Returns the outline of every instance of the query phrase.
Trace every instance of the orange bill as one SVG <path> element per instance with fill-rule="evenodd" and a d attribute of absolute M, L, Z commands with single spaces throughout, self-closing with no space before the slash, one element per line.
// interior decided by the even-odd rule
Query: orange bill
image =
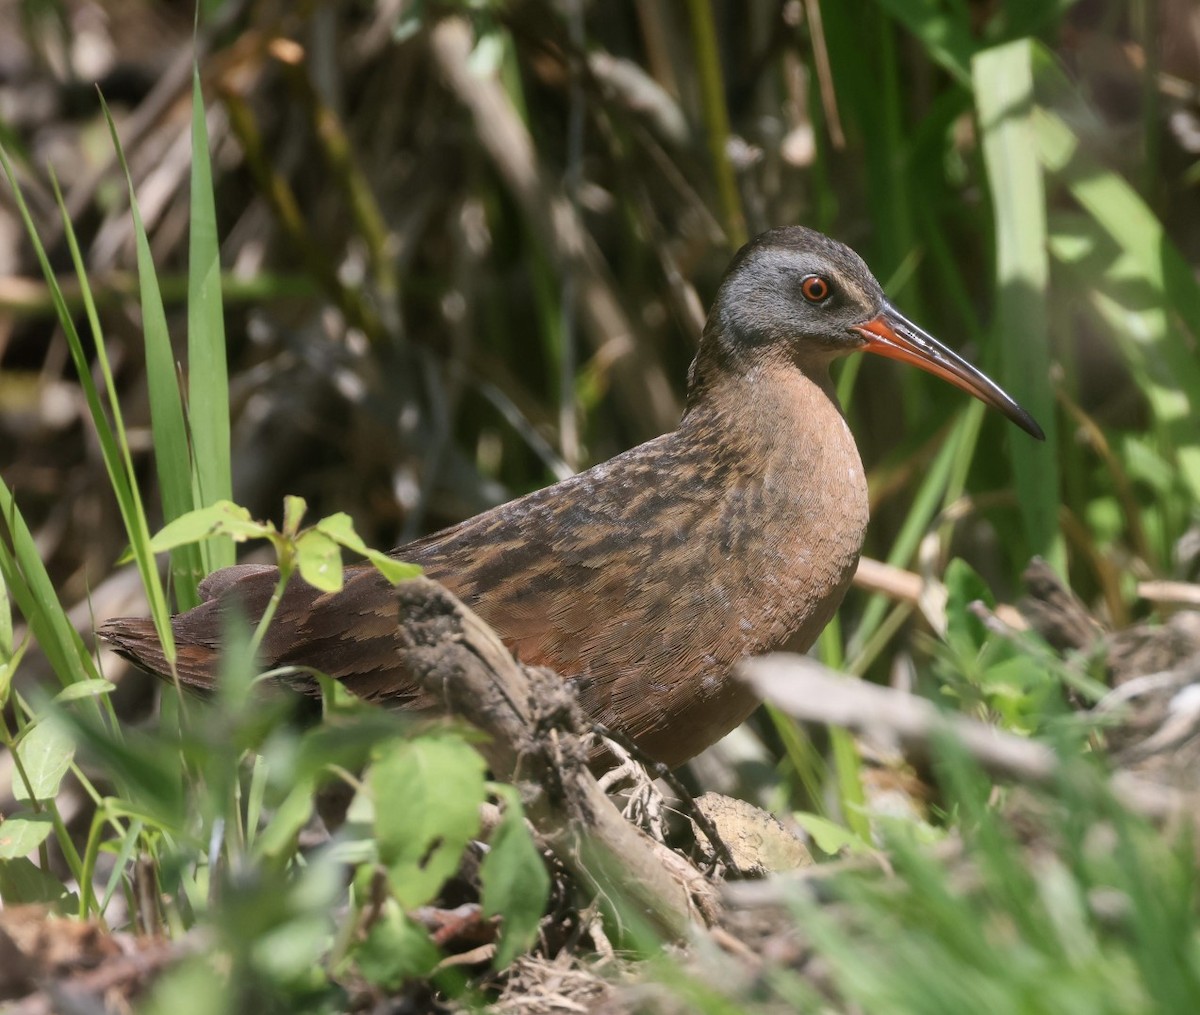
<path fill-rule="evenodd" d="M 907 362 L 944 379 L 996 409 L 1036 439 L 1044 440 L 1044 432 L 1030 414 L 985 374 L 910 321 L 886 303 L 883 311 L 879 316 L 855 328 L 866 341 L 865 351 Z"/>

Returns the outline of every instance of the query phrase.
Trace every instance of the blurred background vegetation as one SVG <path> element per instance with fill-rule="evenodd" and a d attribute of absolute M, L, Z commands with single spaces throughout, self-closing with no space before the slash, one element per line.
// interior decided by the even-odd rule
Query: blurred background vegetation
<path fill-rule="evenodd" d="M 81 306 L 46 169 L 56 172 L 82 246 L 154 528 L 157 524 L 142 327 L 128 199 L 95 89 L 112 109 L 150 240 L 181 370 L 185 372 L 192 59 L 197 59 L 207 108 L 230 374 L 234 500 L 277 521 L 285 494 L 304 495 L 316 516 L 347 510 L 369 545 L 392 546 L 602 460 L 674 426 L 708 303 L 733 252 L 747 237 L 772 226 L 803 222 L 855 246 L 905 313 L 988 370 L 1038 416 L 1049 438 L 1040 446 L 935 378 L 882 361 L 847 361 L 838 384 L 870 478 L 873 516 L 865 551 L 924 582 L 855 588 L 820 650 L 827 661 L 885 682 L 927 684 L 932 655 L 944 684 L 948 657 L 931 649 L 926 592 L 1014 599 L 1030 556 L 1044 555 L 1106 626 L 1165 619 L 1173 603 L 1154 581 L 1200 577 L 1200 361 L 1200 10 L 1192 0 L 757 0 L 277 3 L 272 0 L 208 0 L 193 41 L 193 5 L 178 2 L 13 0 L 0 6 L 0 135 L 69 299 Z M 7 188 L 0 188 L 0 474 L 26 517 L 59 596 L 77 625 L 145 609 L 137 575 L 117 562 L 128 543 L 55 310 Z M 106 659 L 123 715 L 146 715 L 150 684 Z M 782 720 L 760 726 L 767 757 L 809 764 Z M 1025 730 L 1037 724 L 984 688 L 976 703 Z M 963 557 L 984 582 L 946 576 L 952 558 Z M 23 669 L 34 683 L 46 669 L 32 654 Z"/>
<path fill-rule="evenodd" d="M 939 509 L 960 502 L 941 534 L 943 551 L 963 554 L 1007 596 L 1031 553 L 1047 554 L 1119 622 L 1140 609 L 1131 581 L 1187 569 L 1172 553 L 1195 516 L 1198 439 L 1194 422 L 1197 229 L 1197 13 L 1190 2 L 794 3 L 466 4 L 208 4 L 199 33 L 228 311 L 236 499 L 259 516 L 277 515 L 284 493 L 303 494 L 317 511 L 349 510 L 372 546 L 390 546 L 605 458 L 673 426 L 706 308 L 732 251 L 749 235 L 778 224 L 808 223 L 857 247 L 904 311 L 995 374 L 1048 425 L 1049 446 L 1039 448 L 934 379 L 881 362 L 850 363 L 841 389 L 871 478 L 874 512 L 867 553 L 908 567 Z M 182 359 L 192 10 L 188 4 L 6 4 L 0 122 L 56 264 L 66 256 L 44 171 L 54 166 L 79 229 L 131 424 L 147 431 L 128 212 L 94 88 L 111 104 L 131 165 Z M 45 291 L 6 195 L 0 231 L 0 468 L 32 521 L 65 600 L 75 604 L 104 581 L 124 543 Z M 455 8 L 470 20 L 462 33 L 437 19 Z M 1032 101 L 1031 116 L 1013 126 L 1002 113 Z"/>

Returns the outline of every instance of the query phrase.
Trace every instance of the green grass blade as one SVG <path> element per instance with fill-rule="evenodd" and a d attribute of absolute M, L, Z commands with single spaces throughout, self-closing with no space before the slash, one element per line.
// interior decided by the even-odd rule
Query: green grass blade
<path fill-rule="evenodd" d="M 48 286 L 95 427 L 107 473 L 118 502 L 135 557 L 168 658 L 173 658 L 174 648 L 166 618 L 168 612 L 155 561 L 149 550 L 149 533 L 133 473 L 131 459 L 118 411 L 120 446 L 105 413 L 77 330 L 6 153 L 0 148 L 0 166 L 9 180 L 18 208 Z M 55 635 L 63 650 L 72 643 L 83 648 L 76 634 L 63 613 L 52 586 L 7 488 L 0 489 L 0 507 L 11 531 L 16 562 L 32 585 L 40 610 L 48 611 L 53 616 L 39 621 L 47 638 Z M 91 295 L 74 233 L 55 181 L 55 191 L 95 339 L 111 405 L 116 406 L 116 398 Z M 60 655 L 59 662 L 69 668 L 56 671 L 64 681 L 79 679 L 80 670 Z M 85 676 L 98 676 L 85 650 Z M 63 624 L 74 638 L 63 638 Z M 32 628 L 36 618 L 25 612 Z"/>
<path fill-rule="evenodd" d="M 926 0 L 877 0 L 878 4 L 918 38 L 933 61 L 941 66 L 960 84 L 969 86 L 971 82 L 970 62 L 976 45 L 972 37 L 972 31 L 965 5 L 931 3 Z"/>
<path fill-rule="evenodd" d="M 873 223 L 869 248 L 863 252 L 876 275 L 895 284 L 910 276 L 906 271 L 917 248 L 911 175 L 912 125 L 907 120 L 904 76 L 900 63 L 896 29 L 890 21 L 880 17 L 864 25 L 860 9 L 851 4 L 823 3 L 822 15 L 834 86 L 848 135 L 871 139 L 871 156 L 861 164 L 869 220 Z M 903 421 L 912 423 L 925 403 L 916 396 L 924 382 L 908 371 L 901 380 Z M 906 312 L 924 321 L 917 288 L 898 289 L 888 291 L 899 298 Z M 872 68 L 871 75 L 862 74 L 864 64 Z"/>
<path fill-rule="evenodd" d="M 13 625 L 10 600 L 7 583 L 0 574 L 0 671 L 14 659 L 15 650 Z M 0 706 L 4 703 L 7 695 L 0 693 Z"/>
<path fill-rule="evenodd" d="M 35 541 L 6 484 L 0 479 L 0 532 L 7 535 L 7 540 L 0 539 L 0 573 L 13 602 L 24 617 L 56 675 L 64 686 L 80 681 L 100 677 L 90 657 L 59 603 L 52 584 L 38 553 Z"/>
<path fill-rule="evenodd" d="M 177 378 L 175 360 L 152 256 L 129 169 L 111 114 L 102 99 L 103 110 L 127 184 L 135 233 L 155 462 L 161 493 L 165 520 L 170 521 L 194 508 L 189 445 Z M 199 603 L 196 588 L 203 575 L 203 566 L 199 548 L 193 545 L 172 550 L 171 565 L 177 605 L 183 610 Z"/>
<path fill-rule="evenodd" d="M 1175 320 L 1192 336 L 1200 336 L 1200 290 L 1185 259 L 1168 237 L 1163 226 L 1129 183 L 1088 156 L 1064 121 L 1054 113 L 1040 108 L 1035 118 L 1035 140 L 1039 156 L 1050 174 L 1064 182 L 1074 198 L 1100 227 L 1104 239 L 1117 250 L 1100 251 L 1101 269 L 1089 271 L 1092 283 L 1090 299 L 1111 326 L 1118 345 L 1148 401 L 1164 451 L 1176 459 L 1182 479 L 1194 504 L 1200 501 L 1200 431 L 1194 414 L 1200 401 L 1200 363 Z M 1056 256 L 1069 257 L 1078 246 L 1064 242 L 1056 247 Z"/>
<path fill-rule="evenodd" d="M 972 65 L 983 154 L 990 180 L 996 233 L 998 300 L 995 327 L 1002 351 L 1001 382 L 1042 424 L 1048 437 L 1044 445 L 1014 437 L 1011 444 L 1014 479 L 1030 551 L 1046 557 L 1060 573 L 1065 573 L 1065 546 L 1057 525 L 1059 490 L 1054 418 L 1054 398 L 1048 382 L 1049 364 L 1047 289 L 1049 275 L 1045 194 L 1034 135 L 1032 47 L 1030 40 L 1021 40 L 977 53 Z"/>
<path fill-rule="evenodd" d="M 734 172 L 726 147 L 731 133 L 718 45 L 710 0 L 689 0 L 688 8 L 705 125 L 705 129 L 725 232 L 731 249 L 737 249 L 748 240 L 745 220 Z"/>
<path fill-rule="evenodd" d="M 945 493 L 954 464 L 958 456 L 958 446 L 965 435 L 970 440 L 972 435 L 959 426 L 954 426 L 950 437 L 938 451 L 913 499 L 907 516 L 891 546 L 886 562 L 896 567 L 907 567 L 917 551 L 921 541 L 938 510 Z M 849 660 L 845 669 L 849 672 L 859 674 L 865 671 L 864 649 L 885 619 L 892 604 L 890 600 L 881 595 L 873 595 L 868 600 L 861 618 L 848 643 L 846 654 Z"/>
<path fill-rule="evenodd" d="M 228 377 L 215 203 L 204 105 L 198 70 L 193 71 L 191 192 L 188 285 L 188 346 L 189 418 L 194 456 L 192 465 L 197 492 L 196 507 L 232 498 Z M 199 545 L 205 572 L 235 563 L 234 543 L 227 537 L 216 537 Z"/>

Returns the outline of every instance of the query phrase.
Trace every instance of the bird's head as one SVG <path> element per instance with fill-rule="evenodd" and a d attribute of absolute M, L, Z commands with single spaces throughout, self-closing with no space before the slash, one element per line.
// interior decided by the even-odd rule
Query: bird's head
<path fill-rule="evenodd" d="M 946 380 L 993 407 L 1037 439 L 1045 437 L 1038 423 L 1010 396 L 982 372 L 902 315 L 885 297 L 882 288 L 860 256 L 845 245 L 811 229 L 796 226 L 767 231 L 743 247 L 734 258 L 722 282 L 705 330 L 693 380 L 706 356 L 722 369 L 746 372 L 767 360 L 785 358 L 806 371 L 825 371 L 833 358 L 863 350 L 907 362 Z"/>

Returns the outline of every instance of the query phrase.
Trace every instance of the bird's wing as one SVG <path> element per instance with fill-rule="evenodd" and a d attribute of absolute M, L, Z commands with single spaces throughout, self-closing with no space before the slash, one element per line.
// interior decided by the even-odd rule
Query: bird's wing
<path fill-rule="evenodd" d="M 548 666 L 566 678 L 577 678 L 584 710 L 637 736 L 654 724 L 670 722 L 675 703 L 704 699 L 706 688 L 719 686 L 704 675 L 720 673 L 743 651 L 745 638 L 738 627 L 736 590 L 724 588 L 724 577 L 703 548 L 720 544 L 735 484 L 712 473 L 731 466 L 709 451 L 685 462 L 669 434 L 548 489 L 538 491 L 393 551 L 395 557 L 417 564 L 480 615 L 523 663 Z M 431 705 L 401 666 L 398 607 L 392 586 L 370 565 L 347 567 L 343 590 L 325 594 L 297 578 L 288 585 L 260 649 L 264 667 L 298 667 L 289 682 L 314 692 L 316 685 L 306 674 L 315 669 L 343 682 L 355 694 L 395 706 L 419 708 Z M 206 602 L 173 620 L 181 680 L 199 687 L 212 687 L 224 628 L 235 613 L 254 621 L 263 613 L 279 579 L 277 568 L 240 564 L 212 575 L 201 587 Z M 118 621 L 104 632 L 120 651 L 149 669 L 165 672 L 153 633 Z M 667 476 L 691 475 L 694 482 L 666 484 Z M 686 694 L 675 693 L 687 679 L 696 683 Z"/>

